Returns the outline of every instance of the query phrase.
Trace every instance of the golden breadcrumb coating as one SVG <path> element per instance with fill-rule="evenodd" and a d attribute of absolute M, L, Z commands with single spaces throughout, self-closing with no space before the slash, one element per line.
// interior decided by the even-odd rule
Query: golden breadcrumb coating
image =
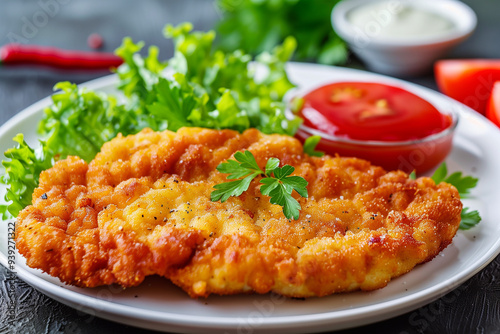
<path fill-rule="evenodd" d="M 177 133 L 146 130 L 128 137 L 119 136 L 103 146 L 102 150 L 89 165 L 77 157 L 68 157 L 41 174 L 39 187 L 33 193 L 33 204 L 22 211 L 17 220 L 16 234 L 17 247 L 31 268 L 39 268 L 69 284 L 88 287 L 117 283 L 125 287 L 138 286 L 146 276 L 155 274 L 166 277 L 194 297 L 222 294 L 273 292 L 294 297 L 323 296 L 338 292 L 379 289 L 393 278 L 408 272 L 418 264 L 432 259 L 451 242 L 459 226 L 462 206 L 457 189 L 446 183 L 436 184 L 429 178 L 410 179 L 402 171 L 386 172 L 364 160 L 326 156 L 319 158 L 306 155 L 299 141 L 284 135 L 265 135 L 253 129 L 240 133 L 227 130 L 220 131 L 195 128 L 182 128 Z M 215 184 L 226 182 L 226 176 L 215 169 L 220 163 L 232 158 L 236 151 L 251 150 L 262 169 L 271 156 L 295 167 L 295 174 L 308 180 L 308 199 L 294 195 L 302 207 L 298 221 L 286 219 L 280 206 L 271 204 L 268 197 L 260 193 L 258 176 L 246 192 L 223 203 L 210 201 L 210 195 Z"/>

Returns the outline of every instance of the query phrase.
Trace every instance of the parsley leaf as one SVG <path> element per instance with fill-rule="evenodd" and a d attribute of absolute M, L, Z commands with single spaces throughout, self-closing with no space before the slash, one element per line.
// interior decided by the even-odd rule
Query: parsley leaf
<path fill-rule="evenodd" d="M 256 161 L 255 158 L 251 152 L 247 150 L 248 151 L 242 152 L 236 152 L 235 157 L 236 160 L 240 163 L 242 168 L 245 168 L 255 172 L 263 173 Z"/>
<path fill-rule="evenodd" d="M 225 163 L 221 163 L 217 168 L 218 171 L 225 174 L 229 174 L 228 179 L 239 179 L 244 176 L 244 179 L 218 184 L 214 186 L 216 190 L 211 193 L 211 200 L 216 201 L 221 200 L 222 203 L 232 196 L 240 196 L 243 192 L 247 190 L 252 180 L 258 175 L 263 174 L 254 157 L 250 151 L 243 152 L 235 152 L 235 160 L 229 160 Z"/>
<path fill-rule="evenodd" d="M 462 208 L 461 217 L 462 220 L 459 227 L 460 230 L 467 230 L 473 227 L 478 224 L 479 224 L 482 219 L 478 211 L 476 210 L 471 210 L 467 207 Z"/>
<path fill-rule="evenodd" d="M 474 188 L 477 185 L 478 179 L 470 176 L 462 176 L 462 172 L 456 172 L 446 177 L 445 182 L 452 184 L 456 187 L 460 194 L 462 198 L 466 197 L 470 194 L 470 190 Z"/>
<path fill-rule="evenodd" d="M 214 187 L 216 190 L 211 193 L 211 201 L 217 201 L 220 199 L 222 203 L 226 201 L 229 197 L 234 196 L 240 196 L 243 192 L 247 190 L 251 182 L 258 174 L 250 174 L 250 175 L 241 180 L 233 181 L 215 185 Z"/>
<path fill-rule="evenodd" d="M 324 152 L 318 151 L 315 150 L 315 149 L 317 145 L 320 141 L 321 140 L 321 136 L 315 135 L 307 138 L 304 143 L 303 148 L 304 152 L 311 156 L 320 157 L 324 156 Z"/>
<path fill-rule="evenodd" d="M 448 173 L 446 163 L 442 163 L 436 170 L 431 177 L 433 181 L 437 184 L 438 184 L 444 181 Z"/>
<path fill-rule="evenodd" d="M 461 216 L 462 220 L 460 224 L 459 229 L 464 230 L 468 230 L 475 226 L 480 222 L 482 218 L 480 216 L 478 211 L 476 210 L 472 210 L 471 212 L 469 208 L 464 208 L 462 211 Z"/>
<path fill-rule="evenodd" d="M 297 200 L 294 199 L 283 184 L 278 184 L 278 186 L 272 190 L 269 194 L 271 197 L 270 202 L 273 204 L 277 204 L 283 207 L 283 212 L 286 218 L 291 219 L 298 219 L 299 215 L 300 205 Z"/>
<path fill-rule="evenodd" d="M 301 196 L 306 198 L 308 197 L 307 188 L 308 183 L 303 177 L 295 176 L 291 176 L 283 179 L 281 179 L 282 183 L 286 186 L 288 186 L 292 188 Z"/>
<path fill-rule="evenodd" d="M 280 185 L 279 180 L 275 178 L 270 177 L 268 178 L 264 178 L 259 182 L 263 184 L 260 189 L 260 190 L 263 195 L 270 195 L 271 192 Z"/>
<path fill-rule="evenodd" d="M 252 153 L 248 150 L 244 152 L 238 152 L 234 155 L 236 160 L 229 160 L 219 165 L 216 169 L 222 173 L 229 174 L 227 179 L 237 179 L 236 181 L 232 181 L 215 185 L 215 190 L 211 194 L 211 200 L 225 202 L 230 196 L 238 196 L 247 190 L 252 180 L 259 175 L 265 176 L 260 181 L 262 184 L 260 190 L 263 195 L 271 196 L 270 203 L 282 206 L 285 217 L 289 219 L 298 219 L 301 206 L 296 199 L 291 195 L 294 189 L 301 197 L 308 197 L 307 186 L 308 182 L 303 178 L 298 176 L 289 176 L 294 172 L 295 168 L 289 165 L 279 167 L 280 160 L 276 158 L 269 158 L 266 164 L 265 172 L 259 167 Z"/>
<path fill-rule="evenodd" d="M 274 170 L 279 167 L 280 160 L 276 158 L 269 158 L 266 164 L 265 171 L 265 175 L 269 177 L 273 171 Z"/>
<path fill-rule="evenodd" d="M 446 182 L 451 184 L 457 188 L 461 197 L 465 197 L 470 194 L 470 190 L 474 188 L 477 185 L 478 179 L 470 176 L 463 176 L 462 172 L 455 172 L 448 176 L 448 172 L 446 163 L 442 163 L 431 177 L 435 182 L 437 184 L 441 182 Z"/>
<path fill-rule="evenodd" d="M 268 195 L 271 197 L 270 202 L 282 206 L 285 217 L 296 219 L 299 217 L 300 205 L 291 195 L 294 189 L 299 195 L 308 198 L 307 187 L 308 182 L 304 178 L 297 176 L 289 176 L 296 169 L 290 165 L 286 165 L 281 168 L 277 167 L 273 172 L 275 178 L 265 178 L 260 181 L 263 185 L 260 192 L 264 195 Z"/>
<path fill-rule="evenodd" d="M 434 181 L 437 184 L 441 182 L 446 182 L 454 186 L 458 191 L 461 198 L 466 198 L 470 194 L 470 190 L 476 186 L 478 182 L 478 179 L 470 176 L 463 176 L 462 172 L 455 172 L 448 176 L 448 171 L 446 163 L 442 163 L 437 169 L 431 177 Z M 459 229 L 463 230 L 467 230 L 479 224 L 482 219 L 477 210 L 471 210 L 467 207 L 462 208 L 461 216 L 462 220 L 460 224 Z"/>

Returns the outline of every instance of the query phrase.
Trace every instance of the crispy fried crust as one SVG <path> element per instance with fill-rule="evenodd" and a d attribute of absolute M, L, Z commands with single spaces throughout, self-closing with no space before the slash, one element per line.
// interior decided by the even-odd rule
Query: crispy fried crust
<path fill-rule="evenodd" d="M 33 194 L 33 204 L 21 212 L 17 221 L 17 246 L 30 267 L 41 269 L 69 284 L 87 287 L 116 283 L 128 288 L 140 284 L 146 276 L 156 274 L 166 277 L 189 293 L 192 297 L 253 292 L 266 293 L 270 291 L 293 297 L 322 296 L 338 292 L 383 288 L 392 278 L 408 272 L 417 264 L 431 260 L 451 242 L 459 226 L 462 206 L 457 190 L 449 184 L 436 184 L 429 178 L 410 180 L 405 173 L 398 171 L 388 173 L 364 160 L 326 156 L 321 158 L 310 157 L 304 154 L 300 143 L 294 138 L 277 135 L 264 135 L 254 129 L 242 133 L 192 128 L 183 128 L 176 133 L 145 130 L 134 136 L 118 137 L 103 146 L 102 150 L 89 165 L 74 156 L 61 161 L 40 175 L 40 185 Z M 309 198 L 296 198 L 302 207 L 299 219 L 293 222 L 285 218 L 279 206 L 270 204 L 268 197 L 259 194 L 259 177 L 252 182 L 248 191 L 223 203 L 209 201 L 213 185 L 227 181 L 216 169 L 217 165 L 232 157 L 235 152 L 249 149 L 262 167 L 271 156 L 296 168 L 294 174 L 307 178 Z"/>

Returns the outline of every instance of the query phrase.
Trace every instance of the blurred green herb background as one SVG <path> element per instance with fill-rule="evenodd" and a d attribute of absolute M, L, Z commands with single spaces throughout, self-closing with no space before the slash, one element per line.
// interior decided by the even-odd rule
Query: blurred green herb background
<path fill-rule="evenodd" d="M 295 55 L 296 60 L 314 61 L 325 64 L 342 64 L 346 62 L 348 56 L 346 44 L 337 36 L 332 28 L 330 18 L 332 9 L 340 0 L 217 0 L 217 7 L 221 10 L 222 20 L 217 26 L 217 30 L 219 38 L 219 47 L 226 51 L 241 49 L 245 52 L 255 54 L 268 50 L 281 43 L 288 36 L 295 36 L 298 46 Z"/>

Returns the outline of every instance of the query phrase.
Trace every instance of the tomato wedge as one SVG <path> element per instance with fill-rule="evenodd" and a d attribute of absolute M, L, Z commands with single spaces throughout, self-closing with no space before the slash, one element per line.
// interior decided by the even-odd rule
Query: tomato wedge
<path fill-rule="evenodd" d="M 435 63 L 435 76 L 439 89 L 445 94 L 461 102 L 484 115 L 486 111 L 486 108 L 494 82 L 500 80 L 500 60 L 486 59 L 462 59 L 458 60 L 442 60 Z"/>
<path fill-rule="evenodd" d="M 486 115 L 490 121 L 491 121 L 499 127 L 500 127 L 500 81 L 496 81 L 494 85 L 492 91 L 488 104 L 487 108 Z"/>

